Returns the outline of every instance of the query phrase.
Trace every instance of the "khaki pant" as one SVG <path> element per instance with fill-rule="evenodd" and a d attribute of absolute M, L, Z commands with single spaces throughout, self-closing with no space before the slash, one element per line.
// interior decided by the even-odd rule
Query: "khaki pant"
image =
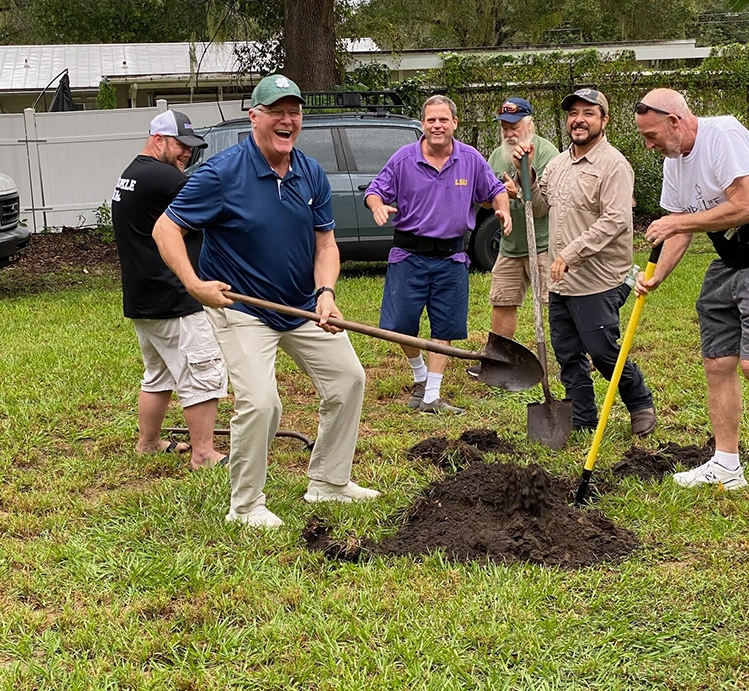
<path fill-rule="evenodd" d="M 279 426 L 282 410 L 275 374 L 276 348 L 281 347 L 311 379 L 320 396 L 318 433 L 307 470 L 310 479 L 342 485 L 349 481 L 356 444 L 364 390 L 364 371 L 346 333 L 329 334 L 310 322 L 288 332 L 275 331 L 256 318 L 238 310 L 205 308 L 222 351 L 235 395 L 235 413 L 231 422 L 231 448 L 229 466 L 231 485 L 231 509 L 238 514 L 247 513 L 265 501 L 263 490 L 266 482 L 268 449 Z"/>

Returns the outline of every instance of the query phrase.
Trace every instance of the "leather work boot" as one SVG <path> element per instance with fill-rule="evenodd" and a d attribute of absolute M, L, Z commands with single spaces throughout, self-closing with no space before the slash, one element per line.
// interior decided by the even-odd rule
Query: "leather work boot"
<path fill-rule="evenodd" d="M 415 382 L 411 388 L 409 399 L 407 404 L 409 409 L 419 409 L 423 401 L 425 390 L 426 380 L 421 382 Z"/>
<path fill-rule="evenodd" d="M 656 424 L 656 417 L 655 410 L 652 406 L 651 408 L 643 409 L 630 413 L 631 425 L 632 433 L 637 436 L 646 436 L 650 434 L 655 430 Z"/>

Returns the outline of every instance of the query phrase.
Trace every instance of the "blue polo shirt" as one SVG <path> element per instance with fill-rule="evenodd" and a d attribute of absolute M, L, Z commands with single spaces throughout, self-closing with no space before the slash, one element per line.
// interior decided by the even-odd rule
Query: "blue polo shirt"
<path fill-rule="evenodd" d="M 185 229 L 204 230 L 204 240 L 199 265 L 201 279 L 224 281 L 239 293 L 311 311 L 315 308 L 314 279 L 315 231 L 332 231 L 335 226 L 332 213 L 330 185 L 321 166 L 296 149 L 292 151 L 290 168 L 283 180 L 270 166 L 250 135 L 242 142 L 212 157 L 197 170 L 165 212 L 176 224 Z M 235 302 L 234 308 L 256 316 L 266 325 L 278 331 L 286 331 L 300 326 L 305 320 Z"/>

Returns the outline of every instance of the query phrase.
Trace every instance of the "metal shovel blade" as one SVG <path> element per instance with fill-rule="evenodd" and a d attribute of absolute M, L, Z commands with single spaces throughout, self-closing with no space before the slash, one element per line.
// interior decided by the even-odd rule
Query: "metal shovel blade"
<path fill-rule="evenodd" d="M 539 403 L 528 403 L 527 408 L 527 429 L 528 437 L 531 441 L 538 442 L 554 450 L 559 450 L 564 446 L 572 428 L 572 403 L 571 399 L 557 400 L 552 399 Z"/>
<path fill-rule="evenodd" d="M 484 383 L 514 392 L 531 388 L 540 382 L 543 376 L 543 369 L 540 362 L 532 352 L 517 342 L 490 331 L 485 347 L 477 354 L 480 364 L 478 380 Z"/>

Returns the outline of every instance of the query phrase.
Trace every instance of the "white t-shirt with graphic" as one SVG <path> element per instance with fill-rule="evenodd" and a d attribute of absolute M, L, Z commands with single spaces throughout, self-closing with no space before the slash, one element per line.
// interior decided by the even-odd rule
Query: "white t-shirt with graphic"
<path fill-rule="evenodd" d="M 671 212 L 682 213 L 694 213 L 708 210 L 726 201 L 725 191 L 735 179 L 749 175 L 749 131 L 732 115 L 698 119 L 698 129 L 694 147 L 688 155 L 677 158 L 665 158 L 663 169 L 663 185 L 660 203 L 661 207 Z"/>

